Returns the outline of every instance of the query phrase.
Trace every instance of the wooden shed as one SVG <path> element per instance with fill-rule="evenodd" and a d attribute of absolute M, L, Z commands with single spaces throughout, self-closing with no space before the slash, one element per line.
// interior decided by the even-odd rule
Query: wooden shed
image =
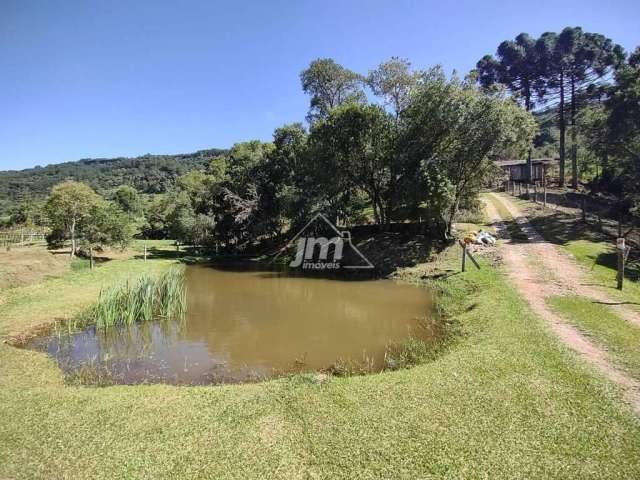
<path fill-rule="evenodd" d="M 527 173 L 527 159 L 515 159 L 513 160 L 500 160 L 495 162 L 496 165 L 502 168 L 507 176 L 509 181 L 518 182 L 526 182 L 528 178 Z M 540 158 L 536 159 L 532 159 L 532 173 L 531 182 L 542 182 L 549 167 L 557 165 L 559 159 L 549 158 Z"/>

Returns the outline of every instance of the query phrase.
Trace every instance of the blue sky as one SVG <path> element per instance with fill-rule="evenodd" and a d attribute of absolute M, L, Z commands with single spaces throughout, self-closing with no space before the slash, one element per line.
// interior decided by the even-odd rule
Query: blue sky
<path fill-rule="evenodd" d="M 535 35 L 572 25 L 607 35 L 629 50 L 640 44 L 640 2 L 636 0 L 618 1 L 447 1 L 313 1 L 309 0 L 239 1 L 61 1 L 0 0 L 0 170 L 17 169 L 90 157 L 134 156 L 149 153 L 178 153 L 213 147 L 230 147 L 234 142 L 252 139 L 270 140 L 274 127 L 304 119 L 309 99 L 300 90 L 299 73 L 316 57 L 329 57 L 362 74 L 393 55 L 409 58 L 417 69 L 440 63 L 449 71 L 468 72 L 482 55 L 494 52 L 499 42 L 525 31 Z"/>

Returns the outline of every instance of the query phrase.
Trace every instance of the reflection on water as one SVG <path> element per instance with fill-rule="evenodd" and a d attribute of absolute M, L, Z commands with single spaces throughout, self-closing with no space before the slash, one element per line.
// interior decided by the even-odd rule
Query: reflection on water
<path fill-rule="evenodd" d="M 249 381 L 292 371 L 313 371 L 328 367 L 339 359 L 370 363 L 376 368 L 382 368 L 386 346 L 412 336 L 425 336 L 419 322 L 431 312 L 431 297 L 425 289 L 413 286 L 397 284 L 389 280 L 347 281 L 293 277 L 265 271 L 232 271 L 203 266 L 189 266 L 186 271 L 187 315 L 183 322 L 153 322 L 103 331 L 91 327 L 76 333 L 51 336 L 35 340 L 29 347 L 46 351 L 57 359 L 62 369 L 68 373 L 86 366 L 108 372 L 109 379 L 116 383 L 150 383 L 201 384 Z"/>

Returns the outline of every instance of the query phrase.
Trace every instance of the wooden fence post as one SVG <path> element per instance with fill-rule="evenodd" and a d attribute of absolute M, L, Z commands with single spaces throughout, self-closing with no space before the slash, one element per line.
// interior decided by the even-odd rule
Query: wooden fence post
<path fill-rule="evenodd" d="M 463 273 L 466 269 L 466 258 L 468 257 L 472 262 L 477 269 L 480 269 L 480 266 L 468 250 L 468 246 L 466 242 L 459 240 L 458 242 L 462 249 L 463 256 L 462 257 L 462 271 Z"/>
<path fill-rule="evenodd" d="M 625 249 L 626 251 L 625 242 L 625 238 L 621 237 L 617 239 L 616 249 L 617 251 L 617 289 L 621 291 L 623 287 L 625 260 Z"/>
<path fill-rule="evenodd" d="M 467 248 L 467 244 L 463 242 L 462 245 L 462 272 L 465 272 L 466 270 L 466 266 Z"/>

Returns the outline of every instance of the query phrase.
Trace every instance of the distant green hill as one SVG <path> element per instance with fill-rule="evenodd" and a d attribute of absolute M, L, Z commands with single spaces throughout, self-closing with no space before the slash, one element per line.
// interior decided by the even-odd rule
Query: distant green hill
<path fill-rule="evenodd" d="M 176 178 L 190 170 L 205 168 L 213 158 L 227 151 L 223 149 L 209 149 L 187 154 L 165 155 L 148 155 L 132 158 L 96 159 L 86 159 L 17 171 L 0 171 L 0 216 L 6 213 L 11 207 L 24 198 L 41 198 L 47 195 L 53 185 L 67 179 L 72 179 L 88 183 L 97 191 L 102 193 L 123 184 L 131 185 L 142 193 L 163 193 L 174 183 Z"/>

